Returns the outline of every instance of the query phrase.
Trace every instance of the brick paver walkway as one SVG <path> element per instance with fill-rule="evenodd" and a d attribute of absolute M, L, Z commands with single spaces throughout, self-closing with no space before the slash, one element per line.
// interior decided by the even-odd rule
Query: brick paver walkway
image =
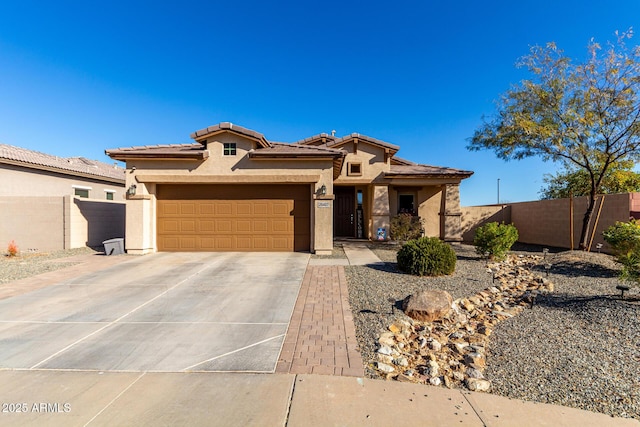
<path fill-rule="evenodd" d="M 321 374 L 364 377 L 364 371 L 362 359 L 358 349 L 353 318 L 348 301 L 347 283 L 343 266 L 308 266 L 303 281 L 280 357 L 276 369 L 276 373 L 309 374 Z"/>

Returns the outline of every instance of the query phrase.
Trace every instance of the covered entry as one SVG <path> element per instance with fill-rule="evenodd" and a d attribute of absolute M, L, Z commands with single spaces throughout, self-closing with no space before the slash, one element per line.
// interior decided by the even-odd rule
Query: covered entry
<path fill-rule="evenodd" d="M 157 243 L 159 251 L 310 251 L 310 224 L 311 190 L 309 185 L 293 185 L 263 184 L 253 185 L 168 184 L 157 186 Z"/>

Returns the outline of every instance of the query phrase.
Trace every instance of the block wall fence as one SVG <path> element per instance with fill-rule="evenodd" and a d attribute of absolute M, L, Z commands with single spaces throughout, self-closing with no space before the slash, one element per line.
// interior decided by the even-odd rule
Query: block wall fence
<path fill-rule="evenodd" d="M 588 197 L 577 197 L 570 199 L 545 200 L 494 205 L 465 207 L 462 208 L 463 241 L 472 242 L 476 228 L 486 223 L 495 221 L 514 224 L 518 230 L 520 243 L 532 244 L 570 249 L 572 240 L 574 249 L 578 248 L 583 220 L 588 204 Z M 598 196 L 589 231 L 589 241 L 593 235 L 591 250 L 595 252 L 596 244 L 603 243 L 602 252 L 610 252 L 610 248 L 603 239 L 602 232 L 617 221 L 628 221 L 631 217 L 640 218 L 640 193 L 623 193 L 610 195 Z M 592 228 L 600 211 L 598 222 L 594 233 Z M 573 204 L 573 214 L 571 215 L 571 204 Z"/>
<path fill-rule="evenodd" d="M 123 238 L 125 234 L 125 202 L 87 199 L 71 196 L 47 197 L 31 197 L 9 196 L 0 198 L 0 253 L 4 252 L 10 241 L 14 240 L 20 251 L 49 251 L 78 248 L 87 246 L 96 247 L 102 246 L 102 241 L 113 238 Z"/>

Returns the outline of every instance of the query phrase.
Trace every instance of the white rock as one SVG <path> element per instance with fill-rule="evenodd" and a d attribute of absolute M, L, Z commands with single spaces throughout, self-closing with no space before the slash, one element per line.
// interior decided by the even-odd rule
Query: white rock
<path fill-rule="evenodd" d="M 466 381 L 466 385 L 469 390 L 481 392 L 489 390 L 491 385 L 490 381 L 484 380 L 484 379 L 468 378 Z"/>
<path fill-rule="evenodd" d="M 473 379 L 484 379 L 482 372 L 474 368 L 468 368 L 466 371 L 467 376 Z"/>
<path fill-rule="evenodd" d="M 395 365 L 405 367 L 409 365 L 409 363 L 406 357 L 401 357 L 393 360 L 393 362 Z"/>
<path fill-rule="evenodd" d="M 430 377 L 429 383 L 434 386 L 438 386 L 441 385 L 442 381 L 441 381 L 440 377 L 432 377 L 431 379 Z"/>
<path fill-rule="evenodd" d="M 394 367 L 391 366 L 384 363 L 378 362 L 377 363 L 377 369 L 385 373 L 391 373 L 395 371 Z"/>
<path fill-rule="evenodd" d="M 431 340 L 429 343 L 430 350 L 431 349 L 435 351 L 440 351 L 442 347 L 442 346 L 440 342 L 436 340 Z"/>
<path fill-rule="evenodd" d="M 398 352 L 394 350 L 390 347 L 385 345 L 382 345 L 378 350 L 377 352 L 381 354 L 388 355 L 395 355 L 393 354 Z"/>

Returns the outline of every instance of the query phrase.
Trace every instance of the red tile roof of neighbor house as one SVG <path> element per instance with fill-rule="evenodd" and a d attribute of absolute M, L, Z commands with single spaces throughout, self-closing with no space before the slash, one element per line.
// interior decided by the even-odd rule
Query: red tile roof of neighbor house
<path fill-rule="evenodd" d="M 101 162 L 80 157 L 73 157 L 65 158 L 30 150 L 23 148 L 5 144 L 0 144 L 0 163 L 10 164 L 42 170 L 47 170 L 75 176 L 90 176 L 99 179 L 105 179 L 124 183 L 125 179 L 125 169 L 116 165 Z"/>

